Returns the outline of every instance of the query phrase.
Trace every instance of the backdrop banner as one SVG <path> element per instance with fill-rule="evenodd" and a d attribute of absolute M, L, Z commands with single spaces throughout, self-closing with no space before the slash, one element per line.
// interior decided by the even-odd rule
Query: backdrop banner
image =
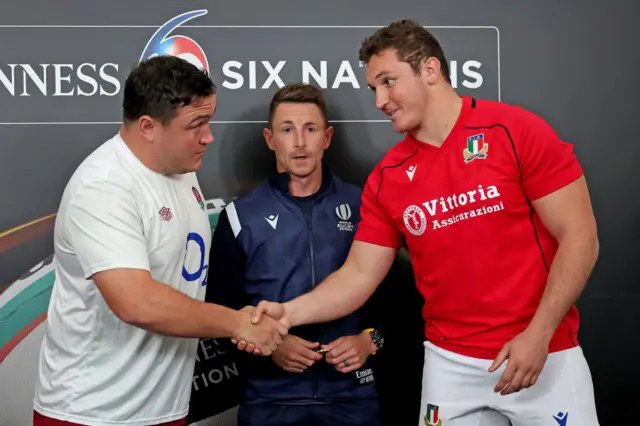
<path fill-rule="evenodd" d="M 520 105 L 546 119 L 563 139 L 573 144 L 588 179 L 600 237 L 600 260 L 578 304 L 581 316 L 580 342 L 592 372 L 601 426 L 627 424 L 636 417 L 634 406 L 640 395 L 636 388 L 614 393 L 640 377 L 636 361 L 640 354 L 640 342 L 627 337 L 640 334 L 636 313 L 640 307 L 635 270 L 637 259 L 640 180 L 634 162 L 640 155 L 640 121 L 630 116 L 640 108 L 638 76 L 640 58 L 628 42 L 637 38 L 635 17 L 640 16 L 640 1 L 605 8 L 594 0 L 545 3 L 459 0 L 456 4 L 410 0 L 392 3 L 374 0 L 362 4 L 333 0 L 296 8 L 282 0 L 264 3 L 240 0 L 221 5 L 202 0 L 188 2 L 126 1 L 98 2 L 45 2 L 27 0 L 4 5 L 0 26 L 0 280 L 0 426 L 30 426 L 38 358 L 54 279 L 53 226 L 63 189 L 81 161 L 120 129 L 124 81 L 138 61 L 164 53 L 179 56 L 207 70 L 218 87 L 218 108 L 211 125 L 216 140 L 207 150 L 198 176 L 214 231 L 220 211 L 229 201 L 244 194 L 275 171 L 273 154 L 266 146 L 262 133 L 267 120 L 269 101 L 278 88 L 292 82 L 308 82 L 324 89 L 330 123 L 334 128 L 333 143 L 325 155 L 326 162 L 341 179 L 360 186 L 385 153 L 402 139 L 385 115 L 375 107 L 375 93 L 367 87 L 365 70 L 357 56 L 362 40 L 382 25 L 404 17 L 419 20 L 441 41 L 450 67 L 452 84 L 459 94 Z M 417 292 L 406 251 L 402 251 L 381 288 L 392 331 L 379 355 L 377 378 L 385 424 L 415 424 L 418 420 L 423 354 L 422 296 Z M 221 339 L 201 339 L 193 379 L 189 423 L 201 426 L 235 425 L 235 413 L 244 377 L 236 349 Z M 390 401 L 402 393 L 402 408 L 392 408 Z M 592 61 L 596 54 L 606 55 L 604 67 Z"/>

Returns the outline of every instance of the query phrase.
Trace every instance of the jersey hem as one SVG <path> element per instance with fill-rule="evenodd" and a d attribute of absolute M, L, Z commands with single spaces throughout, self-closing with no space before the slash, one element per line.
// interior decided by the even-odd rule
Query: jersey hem
<path fill-rule="evenodd" d="M 532 201 L 556 191 L 580 178 L 583 174 L 583 169 L 578 163 L 574 163 L 573 165 L 553 177 L 548 183 L 530 184 L 528 186 L 528 190 L 529 196 Z"/>
<path fill-rule="evenodd" d="M 165 415 L 160 417 L 133 420 L 129 421 L 110 421 L 66 413 L 62 413 L 44 408 L 40 406 L 34 401 L 33 406 L 34 410 L 40 414 L 57 420 L 70 422 L 74 423 L 85 424 L 88 426 L 111 426 L 116 425 L 139 426 L 144 426 L 155 425 L 180 420 L 187 417 L 189 410 L 188 408 L 179 413 Z"/>
<path fill-rule="evenodd" d="M 375 231 L 363 228 L 359 228 L 355 236 L 354 235 L 354 240 L 360 241 L 377 245 L 387 247 L 394 248 L 398 248 L 402 245 L 395 238 L 391 237 L 385 237 L 382 232 Z"/>
<path fill-rule="evenodd" d="M 453 353 L 460 355 L 478 359 L 494 360 L 502 349 L 502 346 L 497 348 L 486 348 L 463 346 L 458 344 L 446 342 L 439 339 L 431 339 L 427 337 L 426 340 L 435 346 Z M 574 342 L 569 338 L 556 342 L 552 341 L 549 346 L 549 353 L 557 352 L 573 348 L 579 346 L 578 342 Z"/>

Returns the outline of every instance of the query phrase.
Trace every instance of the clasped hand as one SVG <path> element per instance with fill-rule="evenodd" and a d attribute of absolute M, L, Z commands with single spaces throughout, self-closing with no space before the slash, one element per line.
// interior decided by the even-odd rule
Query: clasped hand
<path fill-rule="evenodd" d="M 358 335 L 341 337 L 328 344 L 320 346 L 319 342 L 311 342 L 296 336 L 288 334 L 284 339 L 282 344 L 273 352 L 272 358 L 276 364 L 286 371 L 294 373 L 301 373 L 324 357 L 315 350 L 319 348 L 326 349 L 326 362 L 333 365 L 338 372 L 347 373 L 360 368 L 366 361 L 371 352 L 371 341 L 369 335 Z"/>
<path fill-rule="evenodd" d="M 279 321 L 268 316 L 264 316 L 260 321 L 253 321 L 252 316 L 254 307 L 248 306 L 239 311 L 241 315 L 241 320 L 236 335 L 232 338 L 232 342 L 237 345 L 239 350 L 245 350 L 250 353 L 267 356 L 271 355 L 282 342 L 284 337 L 288 334 L 289 324 L 284 320 Z"/>

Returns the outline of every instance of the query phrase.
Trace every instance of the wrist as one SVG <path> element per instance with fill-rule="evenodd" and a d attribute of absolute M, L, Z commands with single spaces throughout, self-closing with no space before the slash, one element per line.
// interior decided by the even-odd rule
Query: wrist
<path fill-rule="evenodd" d="M 549 324 L 544 324 L 534 318 L 531 322 L 527 328 L 528 332 L 538 337 L 539 339 L 548 344 L 552 339 L 556 329 Z"/>
<path fill-rule="evenodd" d="M 372 338 L 371 334 L 369 330 L 365 330 L 360 333 L 358 337 L 362 340 L 364 345 L 366 345 L 368 354 L 375 354 L 378 349 L 378 348 Z"/>
<path fill-rule="evenodd" d="M 247 315 L 242 311 L 237 311 L 230 308 L 230 313 L 228 323 L 228 330 L 229 338 L 235 338 L 239 336 L 242 332 L 242 328 L 245 321 L 242 315 Z"/>

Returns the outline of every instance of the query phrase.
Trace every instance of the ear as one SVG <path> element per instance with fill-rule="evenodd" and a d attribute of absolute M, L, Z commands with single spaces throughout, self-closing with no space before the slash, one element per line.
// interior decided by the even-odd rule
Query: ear
<path fill-rule="evenodd" d="M 325 150 L 328 149 L 331 143 L 332 138 L 334 129 L 332 126 L 328 126 L 325 131 L 325 135 L 326 139 L 325 141 L 324 148 Z"/>
<path fill-rule="evenodd" d="M 272 140 L 273 136 L 272 131 L 268 128 L 264 128 L 263 131 L 263 135 L 265 139 L 266 143 L 270 150 L 274 151 L 275 147 Z"/>
<path fill-rule="evenodd" d="M 429 57 L 422 65 L 421 69 L 423 78 L 427 84 L 436 84 L 438 77 L 442 76 L 441 69 L 441 63 L 437 58 L 433 57 Z"/>
<path fill-rule="evenodd" d="M 144 115 L 138 119 L 137 123 L 140 133 L 147 141 L 152 143 L 155 139 L 155 133 L 157 124 L 155 120 L 148 116 Z"/>

